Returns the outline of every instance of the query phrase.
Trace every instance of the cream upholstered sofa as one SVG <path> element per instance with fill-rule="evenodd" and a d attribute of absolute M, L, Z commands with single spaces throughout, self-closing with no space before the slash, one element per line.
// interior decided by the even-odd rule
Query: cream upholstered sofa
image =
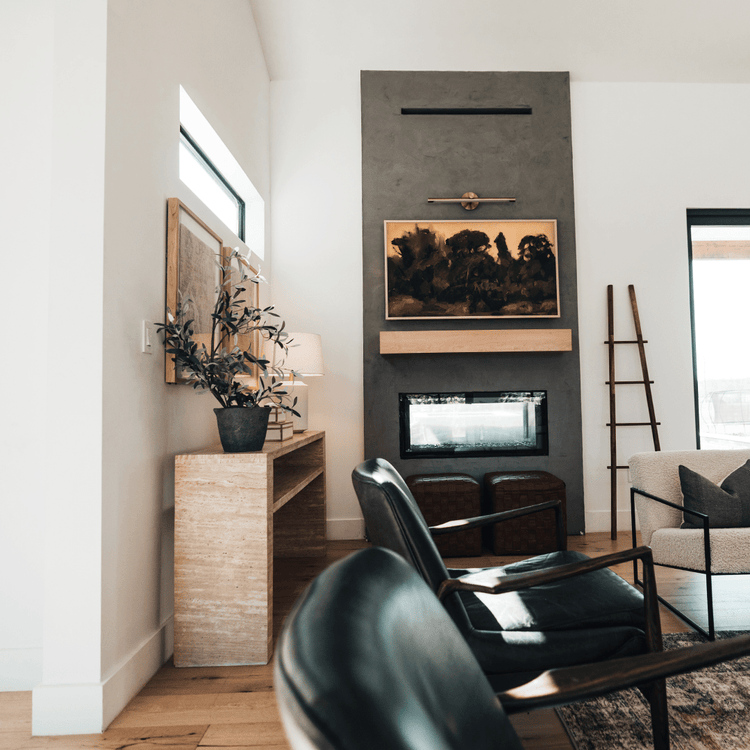
<path fill-rule="evenodd" d="M 652 547 L 654 563 L 669 567 L 706 573 L 708 609 L 708 632 L 668 602 L 660 598 L 664 604 L 692 626 L 710 639 L 714 638 L 714 625 L 711 576 L 717 574 L 737 574 L 750 573 L 750 528 L 710 528 L 710 511 L 708 521 L 708 529 L 680 529 L 683 520 L 682 497 L 678 466 L 683 465 L 717 484 L 750 458 L 750 450 L 686 450 L 636 453 L 629 460 L 631 488 L 631 510 L 634 546 L 636 514 L 640 527 L 642 544 Z"/>

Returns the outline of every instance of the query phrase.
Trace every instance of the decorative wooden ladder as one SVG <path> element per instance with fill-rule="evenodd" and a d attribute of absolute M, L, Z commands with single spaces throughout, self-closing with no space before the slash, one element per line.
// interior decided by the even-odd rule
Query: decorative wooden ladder
<path fill-rule="evenodd" d="M 628 286 L 637 340 L 614 340 L 614 329 L 613 286 L 608 284 L 607 291 L 608 315 L 608 340 L 604 342 L 608 346 L 609 360 L 609 380 L 605 382 L 609 386 L 610 422 L 606 424 L 610 429 L 610 466 L 606 467 L 610 470 L 611 486 L 611 539 L 617 539 L 617 470 L 628 469 L 627 465 L 617 465 L 617 442 L 616 431 L 617 427 L 650 426 L 653 438 L 654 450 L 660 451 L 660 444 L 655 413 L 651 388 L 652 381 L 649 377 L 644 344 L 648 342 L 643 339 L 634 286 Z M 649 422 L 616 422 L 616 406 L 615 385 L 644 385 L 649 417 Z M 615 377 L 615 346 L 621 344 L 636 344 L 638 348 L 643 379 L 632 381 L 617 381 Z"/>

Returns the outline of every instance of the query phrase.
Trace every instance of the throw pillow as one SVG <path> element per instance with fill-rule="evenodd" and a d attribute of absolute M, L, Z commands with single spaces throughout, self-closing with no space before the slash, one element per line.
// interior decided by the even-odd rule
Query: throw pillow
<path fill-rule="evenodd" d="M 711 528 L 746 527 L 750 526 L 750 460 L 749 460 L 726 477 L 719 486 L 687 467 L 680 465 L 678 469 L 685 508 L 708 514 Z M 696 517 L 686 513 L 681 528 L 703 528 L 702 521 Z"/>

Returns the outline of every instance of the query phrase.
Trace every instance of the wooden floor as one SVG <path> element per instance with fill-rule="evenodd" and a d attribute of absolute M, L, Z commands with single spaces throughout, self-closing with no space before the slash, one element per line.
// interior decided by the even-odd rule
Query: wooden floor
<path fill-rule="evenodd" d="M 148 683 L 103 734 L 62 737 L 31 737 L 31 692 L 0 693 L 0 750 L 117 750 L 124 748 L 139 750 L 192 750 L 264 748 L 268 750 L 288 748 L 279 719 L 273 691 L 271 666 L 177 669 L 167 663 Z M 331 542 L 327 558 L 315 560 L 276 560 L 274 564 L 274 632 L 277 636 L 285 615 L 304 588 L 325 566 L 363 546 L 365 542 Z M 750 582 L 747 576 L 728 576 L 715 579 L 715 592 L 717 627 L 724 630 L 747 629 L 750 621 L 750 598 L 744 590 Z M 570 750 L 571 745 L 554 711 L 538 711 L 513 717 L 513 721 L 528 750 Z M 703 576 L 660 568 L 657 578 L 660 594 L 677 600 L 700 621 L 705 617 Z M 569 538 L 569 547 L 593 556 L 630 547 L 630 535 L 621 532 L 617 541 L 611 541 L 607 532 Z M 449 567 L 484 567 L 517 559 L 486 556 L 481 558 L 449 559 Z M 662 609 L 663 632 L 681 632 L 688 629 L 680 620 Z M 624 565 L 615 571 L 632 582 L 632 565 Z"/>

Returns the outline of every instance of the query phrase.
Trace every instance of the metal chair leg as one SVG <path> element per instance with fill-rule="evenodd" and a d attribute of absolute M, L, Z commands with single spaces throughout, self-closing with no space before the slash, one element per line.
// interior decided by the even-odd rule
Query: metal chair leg
<path fill-rule="evenodd" d="M 707 574 L 706 586 L 707 590 L 708 616 L 708 630 L 705 629 L 690 617 L 660 595 L 658 595 L 658 601 L 674 614 L 709 641 L 715 640 L 715 632 L 714 619 L 711 575 Z M 643 583 L 637 576 L 637 571 L 634 580 L 635 585 L 643 588 Z"/>
<path fill-rule="evenodd" d="M 707 638 L 712 641 L 715 640 L 714 609 L 713 605 L 712 584 L 712 575 L 709 568 L 706 572 L 706 589 L 708 613 L 708 631 Z"/>

